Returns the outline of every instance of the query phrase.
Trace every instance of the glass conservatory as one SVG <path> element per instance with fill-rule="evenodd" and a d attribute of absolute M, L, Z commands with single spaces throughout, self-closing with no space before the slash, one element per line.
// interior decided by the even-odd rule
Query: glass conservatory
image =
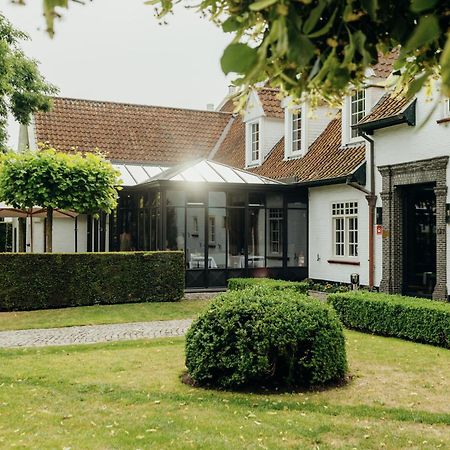
<path fill-rule="evenodd" d="M 187 288 L 211 288 L 225 286 L 228 277 L 267 277 L 297 280 L 307 277 L 308 250 L 307 245 L 307 194 L 306 190 L 207 160 L 202 160 L 178 168 L 160 169 L 159 173 L 146 181 L 127 187 L 120 192 L 119 207 L 109 219 L 109 248 L 113 251 L 154 250 L 182 250 L 185 254 Z"/>

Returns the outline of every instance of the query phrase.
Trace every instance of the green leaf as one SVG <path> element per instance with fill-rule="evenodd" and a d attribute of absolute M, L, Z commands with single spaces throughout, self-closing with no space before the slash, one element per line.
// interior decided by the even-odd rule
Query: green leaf
<path fill-rule="evenodd" d="M 377 20 L 377 10 L 379 9 L 379 5 L 378 0 L 361 0 L 361 3 L 363 8 L 370 16 L 373 20 Z"/>
<path fill-rule="evenodd" d="M 423 86 L 428 79 L 430 74 L 427 71 L 426 73 L 419 77 L 415 79 L 409 84 L 407 94 L 407 98 L 411 98 L 420 91 Z"/>
<path fill-rule="evenodd" d="M 440 59 L 441 70 L 442 80 L 442 91 L 444 95 L 450 97 L 450 36 L 449 34 L 446 43 Z"/>
<path fill-rule="evenodd" d="M 315 32 L 309 34 L 308 37 L 311 38 L 316 38 L 322 36 L 330 31 L 333 25 L 336 16 L 337 10 L 336 8 L 326 25 L 320 29 Z"/>
<path fill-rule="evenodd" d="M 315 27 L 323 12 L 326 6 L 326 4 L 325 0 L 319 0 L 318 4 L 311 12 L 303 27 L 303 31 L 305 34 L 309 34 Z"/>
<path fill-rule="evenodd" d="M 438 0 L 412 0 L 411 3 L 411 11 L 416 13 L 420 13 L 424 11 L 432 9 L 438 2 Z"/>
<path fill-rule="evenodd" d="M 249 9 L 253 11 L 259 11 L 265 9 L 274 4 L 278 2 L 278 0 L 259 0 L 255 2 L 251 4 L 250 3 Z"/>
<path fill-rule="evenodd" d="M 242 74 L 246 74 L 255 64 L 257 60 L 257 53 L 256 49 L 252 48 L 245 44 L 241 43 L 233 43 L 226 48 L 221 59 L 221 66 L 224 73 L 228 74 L 231 72 Z"/>
<path fill-rule="evenodd" d="M 405 46 L 405 51 L 408 52 L 413 50 L 418 49 L 431 42 L 439 38 L 441 31 L 437 17 L 433 15 L 427 15 L 420 18 L 419 22 L 415 30 Z"/>
<path fill-rule="evenodd" d="M 237 31 L 240 27 L 241 26 L 239 21 L 233 15 L 226 20 L 222 23 L 222 28 L 224 32 L 232 32 Z"/>

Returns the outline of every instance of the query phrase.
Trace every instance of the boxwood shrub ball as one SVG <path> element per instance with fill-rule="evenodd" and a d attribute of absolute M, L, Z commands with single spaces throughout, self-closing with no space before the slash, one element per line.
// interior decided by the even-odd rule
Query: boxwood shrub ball
<path fill-rule="evenodd" d="M 199 385 L 229 389 L 245 387 L 253 388 L 272 387 L 286 387 L 290 388 L 318 386 L 341 381 L 345 377 L 347 365 L 343 328 L 336 314 L 331 307 L 307 296 L 290 290 L 281 291 L 263 287 L 255 287 L 236 291 L 230 291 L 216 297 L 209 309 L 194 322 L 186 335 L 186 364 L 190 378 Z"/>

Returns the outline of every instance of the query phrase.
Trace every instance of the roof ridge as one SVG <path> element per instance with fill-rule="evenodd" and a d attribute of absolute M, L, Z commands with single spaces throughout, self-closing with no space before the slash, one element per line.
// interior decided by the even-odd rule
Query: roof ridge
<path fill-rule="evenodd" d="M 153 108 L 173 110 L 186 111 L 206 113 L 210 113 L 226 115 L 232 115 L 232 113 L 224 111 L 208 110 L 199 109 L 191 108 L 178 107 L 174 107 L 159 105 L 150 105 L 126 102 L 103 100 L 87 99 L 71 97 L 59 96 L 52 96 L 51 99 L 64 100 L 75 101 L 89 103 L 95 103 L 110 104 L 115 105 L 128 106 L 140 108 Z"/>

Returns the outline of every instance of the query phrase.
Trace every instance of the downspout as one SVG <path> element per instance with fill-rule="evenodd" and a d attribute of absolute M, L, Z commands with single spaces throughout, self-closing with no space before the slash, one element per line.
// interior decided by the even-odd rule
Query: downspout
<path fill-rule="evenodd" d="M 374 235 L 375 215 L 377 198 L 375 192 L 375 173 L 374 150 L 374 140 L 368 136 L 365 132 L 361 132 L 361 136 L 369 143 L 370 175 L 370 192 L 366 197 L 369 209 L 369 243 L 369 288 L 373 290 L 374 284 L 375 262 L 375 244 Z"/>
<path fill-rule="evenodd" d="M 369 161 L 370 178 L 370 189 L 368 190 L 357 183 L 352 181 L 350 177 L 347 179 L 346 184 L 365 193 L 369 209 L 368 223 L 369 245 L 369 256 L 368 260 L 369 266 L 369 288 L 373 290 L 374 284 L 374 274 L 375 270 L 374 257 L 375 253 L 374 244 L 375 244 L 374 237 L 375 211 L 377 198 L 375 194 L 375 175 L 374 152 L 374 140 L 369 137 L 365 132 L 361 132 L 360 136 L 369 142 L 369 156 L 370 162 Z"/>

